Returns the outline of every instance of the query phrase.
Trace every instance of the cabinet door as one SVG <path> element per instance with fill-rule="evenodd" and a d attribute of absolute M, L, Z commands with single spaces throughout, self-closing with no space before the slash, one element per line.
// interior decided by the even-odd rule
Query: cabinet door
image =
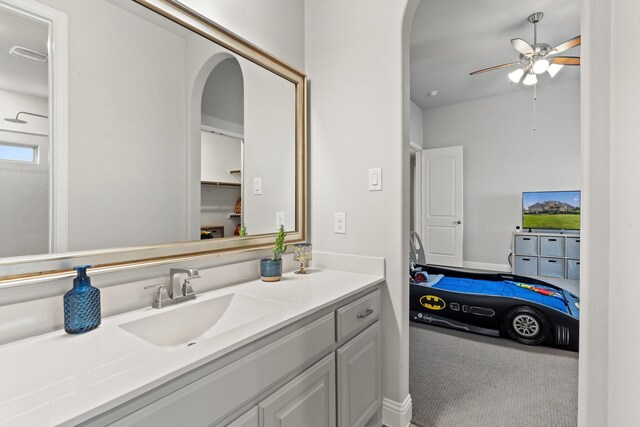
<path fill-rule="evenodd" d="M 335 357 L 332 353 L 288 383 L 258 405 L 260 413 L 261 427 L 335 427 L 336 412 L 335 405 Z"/>
<path fill-rule="evenodd" d="M 227 425 L 227 427 L 258 427 L 258 409 L 256 405 L 253 408 L 245 413 L 234 421 Z"/>
<path fill-rule="evenodd" d="M 378 321 L 346 344 L 337 350 L 338 382 L 338 427 L 363 427 L 381 407 L 382 400 L 381 377 L 381 341 L 380 322 Z"/>

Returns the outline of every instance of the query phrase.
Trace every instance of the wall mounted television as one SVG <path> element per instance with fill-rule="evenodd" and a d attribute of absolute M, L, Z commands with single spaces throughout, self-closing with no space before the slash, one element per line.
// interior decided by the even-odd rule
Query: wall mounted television
<path fill-rule="evenodd" d="M 533 229 L 540 230 L 580 230 L 580 191 L 545 191 L 541 192 L 523 192 L 522 199 L 522 206 L 523 230 Z"/>

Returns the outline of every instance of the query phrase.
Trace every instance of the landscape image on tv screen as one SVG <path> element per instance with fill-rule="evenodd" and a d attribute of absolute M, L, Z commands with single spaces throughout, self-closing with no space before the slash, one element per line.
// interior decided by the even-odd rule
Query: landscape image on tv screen
<path fill-rule="evenodd" d="M 580 230 L 580 191 L 551 191 L 549 192 L 524 192 L 522 201 L 523 205 L 523 229 L 542 229 L 565 230 Z"/>

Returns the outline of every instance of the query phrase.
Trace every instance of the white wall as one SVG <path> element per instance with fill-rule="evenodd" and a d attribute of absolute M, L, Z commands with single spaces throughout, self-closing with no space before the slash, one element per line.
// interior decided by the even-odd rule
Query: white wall
<path fill-rule="evenodd" d="M 21 119 L 27 120 L 27 124 L 15 124 L 5 121 L 4 118 L 14 117 L 19 110 L 48 116 L 48 99 L 5 90 L 0 90 L 0 143 L 19 144 L 38 147 L 38 163 L 0 162 L 0 257 L 7 257 L 36 254 L 49 253 L 49 148 L 48 127 L 49 121 L 45 119 L 22 115 Z M 43 136 L 19 133 L 24 132 L 45 135 Z"/>
<path fill-rule="evenodd" d="M 418 105 L 411 101 L 410 104 L 410 142 L 414 143 L 421 147 L 423 146 L 423 128 L 424 130 L 423 118 L 424 112 Z"/>
<path fill-rule="evenodd" d="M 305 42 L 304 13 L 305 2 L 300 0 L 245 0 L 241 1 L 233 0 L 184 0 L 183 3 L 224 27 L 234 32 L 257 46 L 300 70 L 305 70 Z"/>
<path fill-rule="evenodd" d="M 583 38 L 589 42 L 582 46 L 583 109 L 582 113 L 583 159 L 583 222 L 581 286 L 582 305 L 579 398 L 579 427 L 628 427 L 640 425 L 640 412 L 637 405 L 640 400 L 640 342 L 632 331 L 640 292 L 637 277 L 637 257 L 640 252 L 640 225 L 637 218 L 640 207 L 637 185 L 640 180 L 638 161 L 640 157 L 640 131 L 637 112 L 640 108 L 640 84 L 635 71 L 640 65 L 640 57 L 628 54 L 624 41 L 640 39 L 640 26 L 636 25 L 640 12 L 640 3 L 635 0 L 617 0 L 606 2 L 595 0 L 583 0 Z"/>
<path fill-rule="evenodd" d="M 424 110 L 424 148 L 437 148 L 460 145 L 464 146 L 464 240 L 463 259 L 470 267 L 509 270 L 507 258 L 511 245 L 511 234 L 517 225 L 522 225 L 521 196 L 523 191 L 556 190 L 580 190 L 580 86 L 577 80 L 538 88 L 536 107 L 536 131 L 533 130 L 533 90 L 521 91 L 428 110 Z"/>
<path fill-rule="evenodd" d="M 386 259 L 386 284 L 383 294 L 383 364 L 384 422 L 393 427 L 406 427 L 410 417 L 410 402 L 408 394 L 408 212 L 408 192 L 409 100 L 403 84 L 407 64 L 403 62 L 403 36 L 408 50 L 408 35 L 403 33 L 403 19 L 407 1 L 326 0 L 306 2 L 306 68 L 310 82 L 310 108 L 309 113 L 311 182 L 310 187 L 311 237 L 315 250 L 381 256 Z M 383 192 L 368 192 L 368 168 L 382 167 Z M 334 212 L 346 212 L 346 234 L 334 234 Z M 408 119 L 405 127 L 403 111 Z"/>
<path fill-rule="evenodd" d="M 68 247 L 70 251 L 184 241 L 186 232 L 185 147 L 175 141 L 183 141 L 186 133 L 184 119 L 186 115 L 185 62 L 185 43 L 183 38 L 144 20 L 107 2 L 75 0 L 66 1 L 44 0 L 46 4 L 69 14 L 69 120 L 68 163 L 69 191 L 68 222 L 69 226 Z"/>

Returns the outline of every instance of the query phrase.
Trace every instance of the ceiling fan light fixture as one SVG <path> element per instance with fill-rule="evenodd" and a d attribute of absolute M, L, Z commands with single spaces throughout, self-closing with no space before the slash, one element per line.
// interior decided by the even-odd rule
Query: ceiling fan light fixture
<path fill-rule="evenodd" d="M 532 71 L 536 74 L 541 74 L 545 72 L 549 69 L 550 63 L 548 60 L 541 58 L 537 60 L 536 60 L 533 66 Z"/>
<path fill-rule="evenodd" d="M 527 76 L 524 78 L 523 83 L 524 85 L 529 86 L 537 84 L 538 81 L 537 76 L 535 73 L 531 72 L 529 72 Z"/>
<path fill-rule="evenodd" d="M 517 69 L 512 72 L 508 74 L 509 79 L 514 83 L 519 83 L 524 73 L 524 70 L 522 69 Z"/>
<path fill-rule="evenodd" d="M 553 63 L 552 65 L 551 63 L 547 71 L 552 78 L 565 66 L 561 64 L 557 64 Z"/>

